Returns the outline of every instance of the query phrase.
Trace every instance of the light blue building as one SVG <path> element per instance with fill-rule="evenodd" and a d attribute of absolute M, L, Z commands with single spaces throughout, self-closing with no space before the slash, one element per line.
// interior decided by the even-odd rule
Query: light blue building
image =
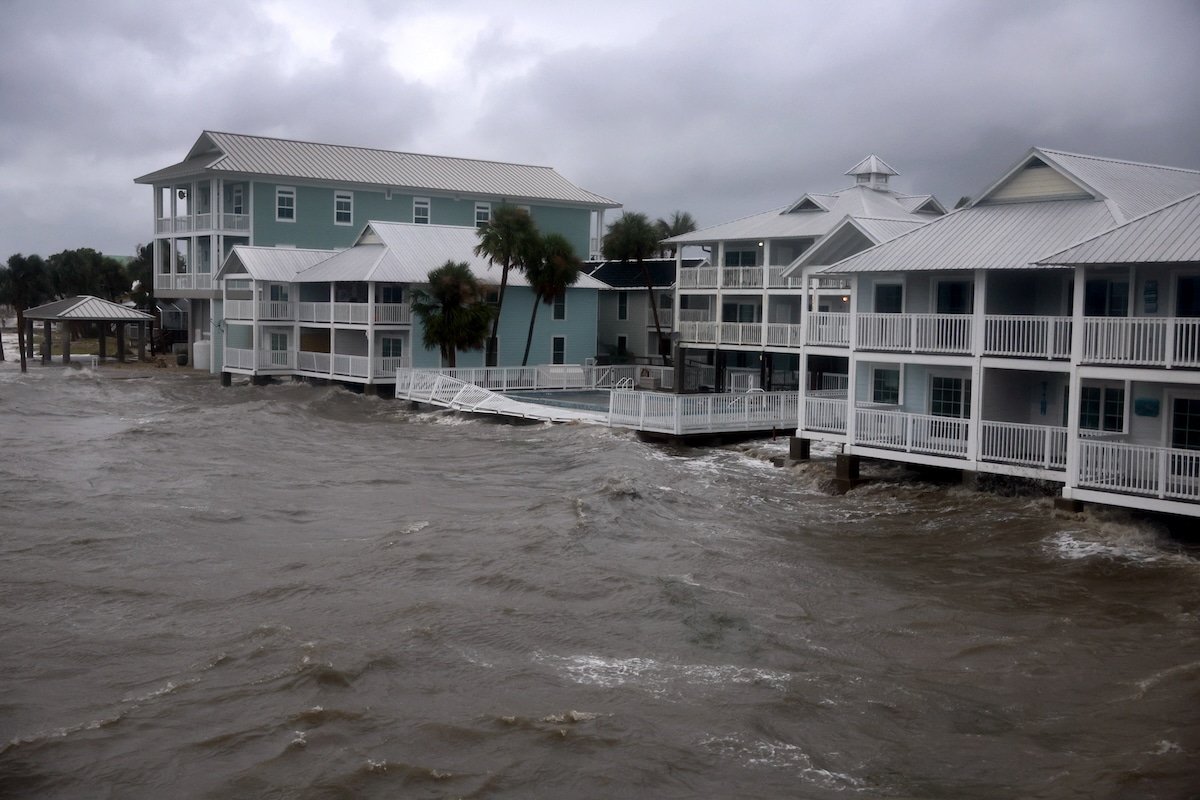
<path fill-rule="evenodd" d="M 564 234 L 582 259 L 597 255 L 606 211 L 620 204 L 575 186 L 552 168 L 204 131 L 181 162 L 137 178 L 136 183 L 152 186 L 156 297 L 187 303 L 193 365 L 216 373 L 222 370 L 221 354 L 222 288 L 215 280 L 218 269 L 238 246 L 334 251 L 353 245 L 368 221 L 459 227 L 471 232 L 489 221 L 494 208 L 507 204 L 527 209 L 541 231 Z M 505 302 L 521 304 L 519 296 Z M 502 343 L 501 359 L 509 353 Z M 437 264 L 453 256 L 447 252 Z"/>
<path fill-rule="evenodd" d="M 368 222 L 352 246 L 340 251 L 236 245 L 214 276 L 221 295 L 214 303 L 221 313 L 212 342 L 212 362 L 222 364 L 220 372 L 260 378 L 290 376 L 331 380 L 373 387 L 394 383 L 398 367 L 442 368 L 439 350 L 424 348 L 420 319 L 411 313 L 412 291 L 423 286 L 430 271 L 450 261 L 466 262 L 481 283 L 498 286 L 502 270 L 473 252 L 479 240 L 473 227 L 408 223 Z M 595 354 L 599 291 L 605 285 L 583 274 L 575 285 L 538 311 L 530 345 L 529 364 L 582 364 Z M 535 296 L 523 275 L 514 270 L 510 275 L 501 313 L 498 341 L 500 364 L 519 365 L 523 358 Z M 484 366 L 484 352 L 459 352 L 457 362 L 460 367 Z"/>

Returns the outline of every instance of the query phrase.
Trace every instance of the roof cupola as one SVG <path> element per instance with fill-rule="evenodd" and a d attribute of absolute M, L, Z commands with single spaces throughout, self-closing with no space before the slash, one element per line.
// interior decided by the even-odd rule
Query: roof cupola
<path fill-rule="evenodd" d="M 856 176 L 856 185 L 861 185 L 880 190 L 888 190 L 888 178 L 899 174 L 881 159 L 872 154 L 843 174 Z"/>

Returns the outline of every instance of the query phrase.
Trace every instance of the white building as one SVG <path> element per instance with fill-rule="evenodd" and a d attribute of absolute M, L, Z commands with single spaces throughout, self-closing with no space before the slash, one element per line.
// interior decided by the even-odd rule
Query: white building
<path fill-rule="evenodd" d="M 803 383 L 798 437 L 839 442 L 847 454 L 1062 482 L 1065 497 L 1173 513 L 1197 514 L 1200 493 L 1200 431 L 1200 237 L 1195 194 L 1200 188 L 1200 172 L 1033 148 L 966 207 L 831 266 L 806 269 L 806 281 L 841 278 L 849 282 L 849 309 L 805 312 L 804 370 L 811 373 L 844 363 L 844 377 L 818 389 L 813 378 Z"/>

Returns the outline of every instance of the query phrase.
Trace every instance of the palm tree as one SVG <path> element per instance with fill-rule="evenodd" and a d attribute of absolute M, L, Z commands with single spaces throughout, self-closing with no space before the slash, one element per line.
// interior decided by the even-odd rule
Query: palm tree
<path fill-rule="evenodd" d="M 695 231 L 697 227 L 695 220 L 689 212 L 676 210 L 671 216 L 670 221 L 660 218 L 654 223 L 661 239 L 665 239 Z M 670 245 L 664 248 L 660 246 L 659 255 L 668 255 L 673 258 L 676 254 L 678 248 L 674 245 Z"/>
<path fill-rule="evenodd" d="M 427 348 L 439 347 L 442 360 L 451 368 L 456 367 L 456 352 L 479 350 L 484 347 L 494 309 L 483 301 L 483 289 L 466 262 L 447 261 L 444 265 L 427 273 L 428 290 L 413 290 L 412 309 L 421 321 L 423 330 L 423 345 Z"/>
<path fill-rule="evenodd" d="M 538 308 L 541 303 L 550 304 L 578 280 L 582 263 L 568 239 L 559 233 L 549 233 L 542 237 L 535 257 L 526 262 L 525 272 L 535 296 L 522 364 L 527 366 Z"/>
<path fill-rule="evenodd" d="M 24 311 L 45 301 L 50 291 L 45 263 L 41 257 L 36 255 L 25 257 L 20 254 L 14 254 L 7 260 L 7 267 L 0 282 L 0 299 L 16 308 L 21 368 L 22 373 L 27 371 L 27 352 Z"/>
<path fill-rule="evenodd" d="M 476 256 L 486 256 L 492 265 L 499 264 L 503 267 L 495 318 L 493 319 L 490 338 L 487 344 L 487 366 L 495 366 L 498 359 L 497 344 L 499 317 L 502 307 L 510 270 L 514 266 L 522 268 L 537 240 L 537 231 L 529 212 L 512 206 L 500 206 L 494 210 L 489 222 L 478 230 L 479 242 L 473 249 Z"/>
<path fill-rule="evenodd" d="M 631 259 L 635 260 L 641 270 L 648 291 L 656 332 L 660 346 L 663 340 L 661 327 L 651 279 L 644 262 L 645 258 L 654 256 L 658 249 L 660 242 L 659 233 L 643 213 L 624 212 L 620 218 L 610 224 L 602 240 L 602 254 L 606 259 L 627 262 Z"/>

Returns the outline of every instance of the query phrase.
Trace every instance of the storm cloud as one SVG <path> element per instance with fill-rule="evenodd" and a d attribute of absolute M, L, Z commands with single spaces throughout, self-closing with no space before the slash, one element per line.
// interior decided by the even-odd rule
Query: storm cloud
<path fill-rule="evenodd" d="M 655 217 L 687 209 L 705 226 L 783 205 L 807 191 L 833 191 L 849 184 L 843 172 L 869 153 L 878 154 L 902 174 L 892 184 L 901 191 L 935 194 L 947 206 L 980 190 L 1033 145 L 1200 170 L 1200 4 L 1192 0 L 1006 0 L 1002 2 L 749 0 L 743 3 L 676 0 L 574 4 L 543 2 L 385 2 L 381 0 L 160 3 L 137 0 L 4 0 L 0 13 L 0 256 L 87 246 L 122 256 L 152 237 L 151 192 L 131 179 L 180 160 L 203 129 L 553 166 L 574 183 Z"/>

